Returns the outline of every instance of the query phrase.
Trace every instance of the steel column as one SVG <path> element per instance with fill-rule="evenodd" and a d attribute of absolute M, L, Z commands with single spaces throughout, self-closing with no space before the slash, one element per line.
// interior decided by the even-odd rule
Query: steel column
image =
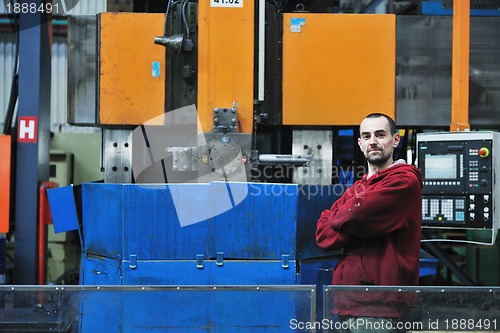
<path fill-rule="evenodd" d="M 20 13 L 19 72 L 18 138 L 17 153 L 15 208 L 15 251 L 14 284 L 37 284 L 38 234 L 38 204 L 39 182 L 48 180 L 49 176 L 50 109 L 51 47 L 51 22 L 45 18 L 43 13 Z M 36 4 L 36 8 L 45 3 L 43 0 L 31 0 Z M 23 121 L 23 117 L 30 117 L 28 121 Z M 32 137 L 32 133 L 37 133 Z"/>

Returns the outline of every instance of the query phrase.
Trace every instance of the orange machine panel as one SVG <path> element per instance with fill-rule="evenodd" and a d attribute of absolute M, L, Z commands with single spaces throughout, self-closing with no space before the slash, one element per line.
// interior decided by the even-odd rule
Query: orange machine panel
<path fill-rule="evenodd" d="M 99 42 L 98 46 L 99 64 L 99 82 L 98 99 L 99 121 L 100 125 L 138 125 L 165 112 L 164 108 L 165 100 L 165 54 L 166 50 L 164 46 L 154 44 L 154 37 L 163 35 L 165 20 L 165 14 L 125 13 L 101 13 L 99 17 Z"/>
<path fill-rule="evenodd" d="M 283 50 L 283 125 L 357 125 L 368 113 L 381 112 L 393 117 L 395 113 L 395 85 L 396 29 L 395 16 L 390 14 L 318 14 L 295 13 L 284 15 Z"/>
<path fill-rule="evenodd" d="M 0 155 L 2 158 L 0 161 L 0 184 L 2 185 L 2 189 L 0 192 L 0 233 L 9 233 L 10 207 L 10 182 L 11 172 L 11 135 L 0 135 Z"/>
<path fill-rule="evenodd" d="M 232 107 L 233 102 L 238 102 L 239 131 L 243 133 L 251 133 L 253 127 L 254 73 L 254 1 L 244 1 L 243 7 L 212 7 L 210 0 L 199 1 L 198 16 L 199 35 L 198 68 L 198 103 L 197 107 L 202 128 L 204 132 L 211 132 L 213 128 L 213 108 L 221 108 Z"/>

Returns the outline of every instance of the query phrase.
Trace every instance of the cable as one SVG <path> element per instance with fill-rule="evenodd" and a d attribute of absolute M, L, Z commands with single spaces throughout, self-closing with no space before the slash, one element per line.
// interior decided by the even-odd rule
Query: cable
<path fill-rule="evenodd" d="M 15 51 L 13 72 L 11 88 L 8 105 L 4 121 L 3 135 L 11 134 L 12 130 L 12 121 L 14 117 L 15 109 L 18 97 L 18 70 L 19 48 L 19 14 L 14 16 L 14 31 L 16 35 Z M 10 0 L 11 5 L 14 6 L 14 0 Z"/>
<path fill-rule="evenodd" d="M 182 2 L 181 9 L 181 14 L 183 22 L 185 26 L 186 34 L 186 39 L 189 39 L 190 35 L 189 26 L 187 22 L 185 11 L 185 9 L 189 0 L 185 0 Z"/>
<path fill-rule="evenodd" d="M 408 4 L 401 8 L 399 8 L 395 14 L 398 15 L 413 15 L 417 14 L 419 7 L 419 2 L 417 1 L 412 1 L 412 2 Z"/>
<path fill-rule="evenodd" d="M 181 3 L 181 14 L 182 20 L 185 26 L 186 34 L 188 39 L 190 35 L 190 32 L 185 13 L 185 9 L 187 4 L 190 0 L 179 0 L 175 1 L 171 0 L 168 0 L 167 5 L 166 11 L 166 15 L 164 29 L 164 36 L 168 35 L 167 34 L 167 26 L 169 14 L 170 10 L 176 5 L 180 3 Z"/>
<path fill-rule="evenodd" d="M 279 0 L 268 0 L 268 4 L 269 3 L 273 4 L 276 8 L 276 12 L 280 12 L 283 11 L 286 5 L 287 1 Z"/>
<path fill-rule="evenodd" d="M 164 32 L 164 36 L 166 36 L 167 32 L 167 27 L 168 17 L 170 10 L 172 0 L 167 0 L 166 14 L 165 21 Z"/>

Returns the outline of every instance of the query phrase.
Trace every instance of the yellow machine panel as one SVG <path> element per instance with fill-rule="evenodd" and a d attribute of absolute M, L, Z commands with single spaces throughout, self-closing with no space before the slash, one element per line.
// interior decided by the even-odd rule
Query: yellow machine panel
<path fill-rule="evenodd" d="M 98 46 L 99 60 L 99 88 L 98 97 L 99 125 L 139 125 L 165 112 L 165 46 L 153 44 L 155 36 L 160 36 L 164 34 L 165 14 L 117 13 L 101 13 L 99 17 L 99 42 Z"/>
<path fill-rule="evenodd" d="M 318 14 L 294 13 L 284 15 L 283 50 L 283 125 L 357 125 L 368 113 L 381 112 L 393 117 L 395 113 L 395 69 L 396 47 L 396 22 L 394 14 Z"/>
<path fill-rule="evenodd" d="M 245 1 L 243 7 L 211 7 L 209 0 L 199 1 L 198 22 L 199 28 L 198 73 L 198 112 L 203 131 L 208 132 L 212 131 L 213 125 L 213 108 L 231 108 L 234 102 L 238 102 L 239 133 L 251 133 L 253 125 L 254 75 L 254 1 Z"/>

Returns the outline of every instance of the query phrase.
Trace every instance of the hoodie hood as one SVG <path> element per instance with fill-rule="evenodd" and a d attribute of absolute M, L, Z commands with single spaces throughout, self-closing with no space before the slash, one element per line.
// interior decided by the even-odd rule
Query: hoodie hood
<path fill-rule="evenodd" d="M 389 174 L 400 172 L 401 173 L 411 173 L 415 175 L 418 179 L 422 189 L 423 185 L 423 179 L 420 171 L 417 167 L 413 165 L 407 164 L 405 160 L 399 159 L 392 164 L 387 168 L 379 171 L 374 175 L 367 180 L 367 173 L 363 178 L 364 181 L 379 181 L 385 177 Z"/>

